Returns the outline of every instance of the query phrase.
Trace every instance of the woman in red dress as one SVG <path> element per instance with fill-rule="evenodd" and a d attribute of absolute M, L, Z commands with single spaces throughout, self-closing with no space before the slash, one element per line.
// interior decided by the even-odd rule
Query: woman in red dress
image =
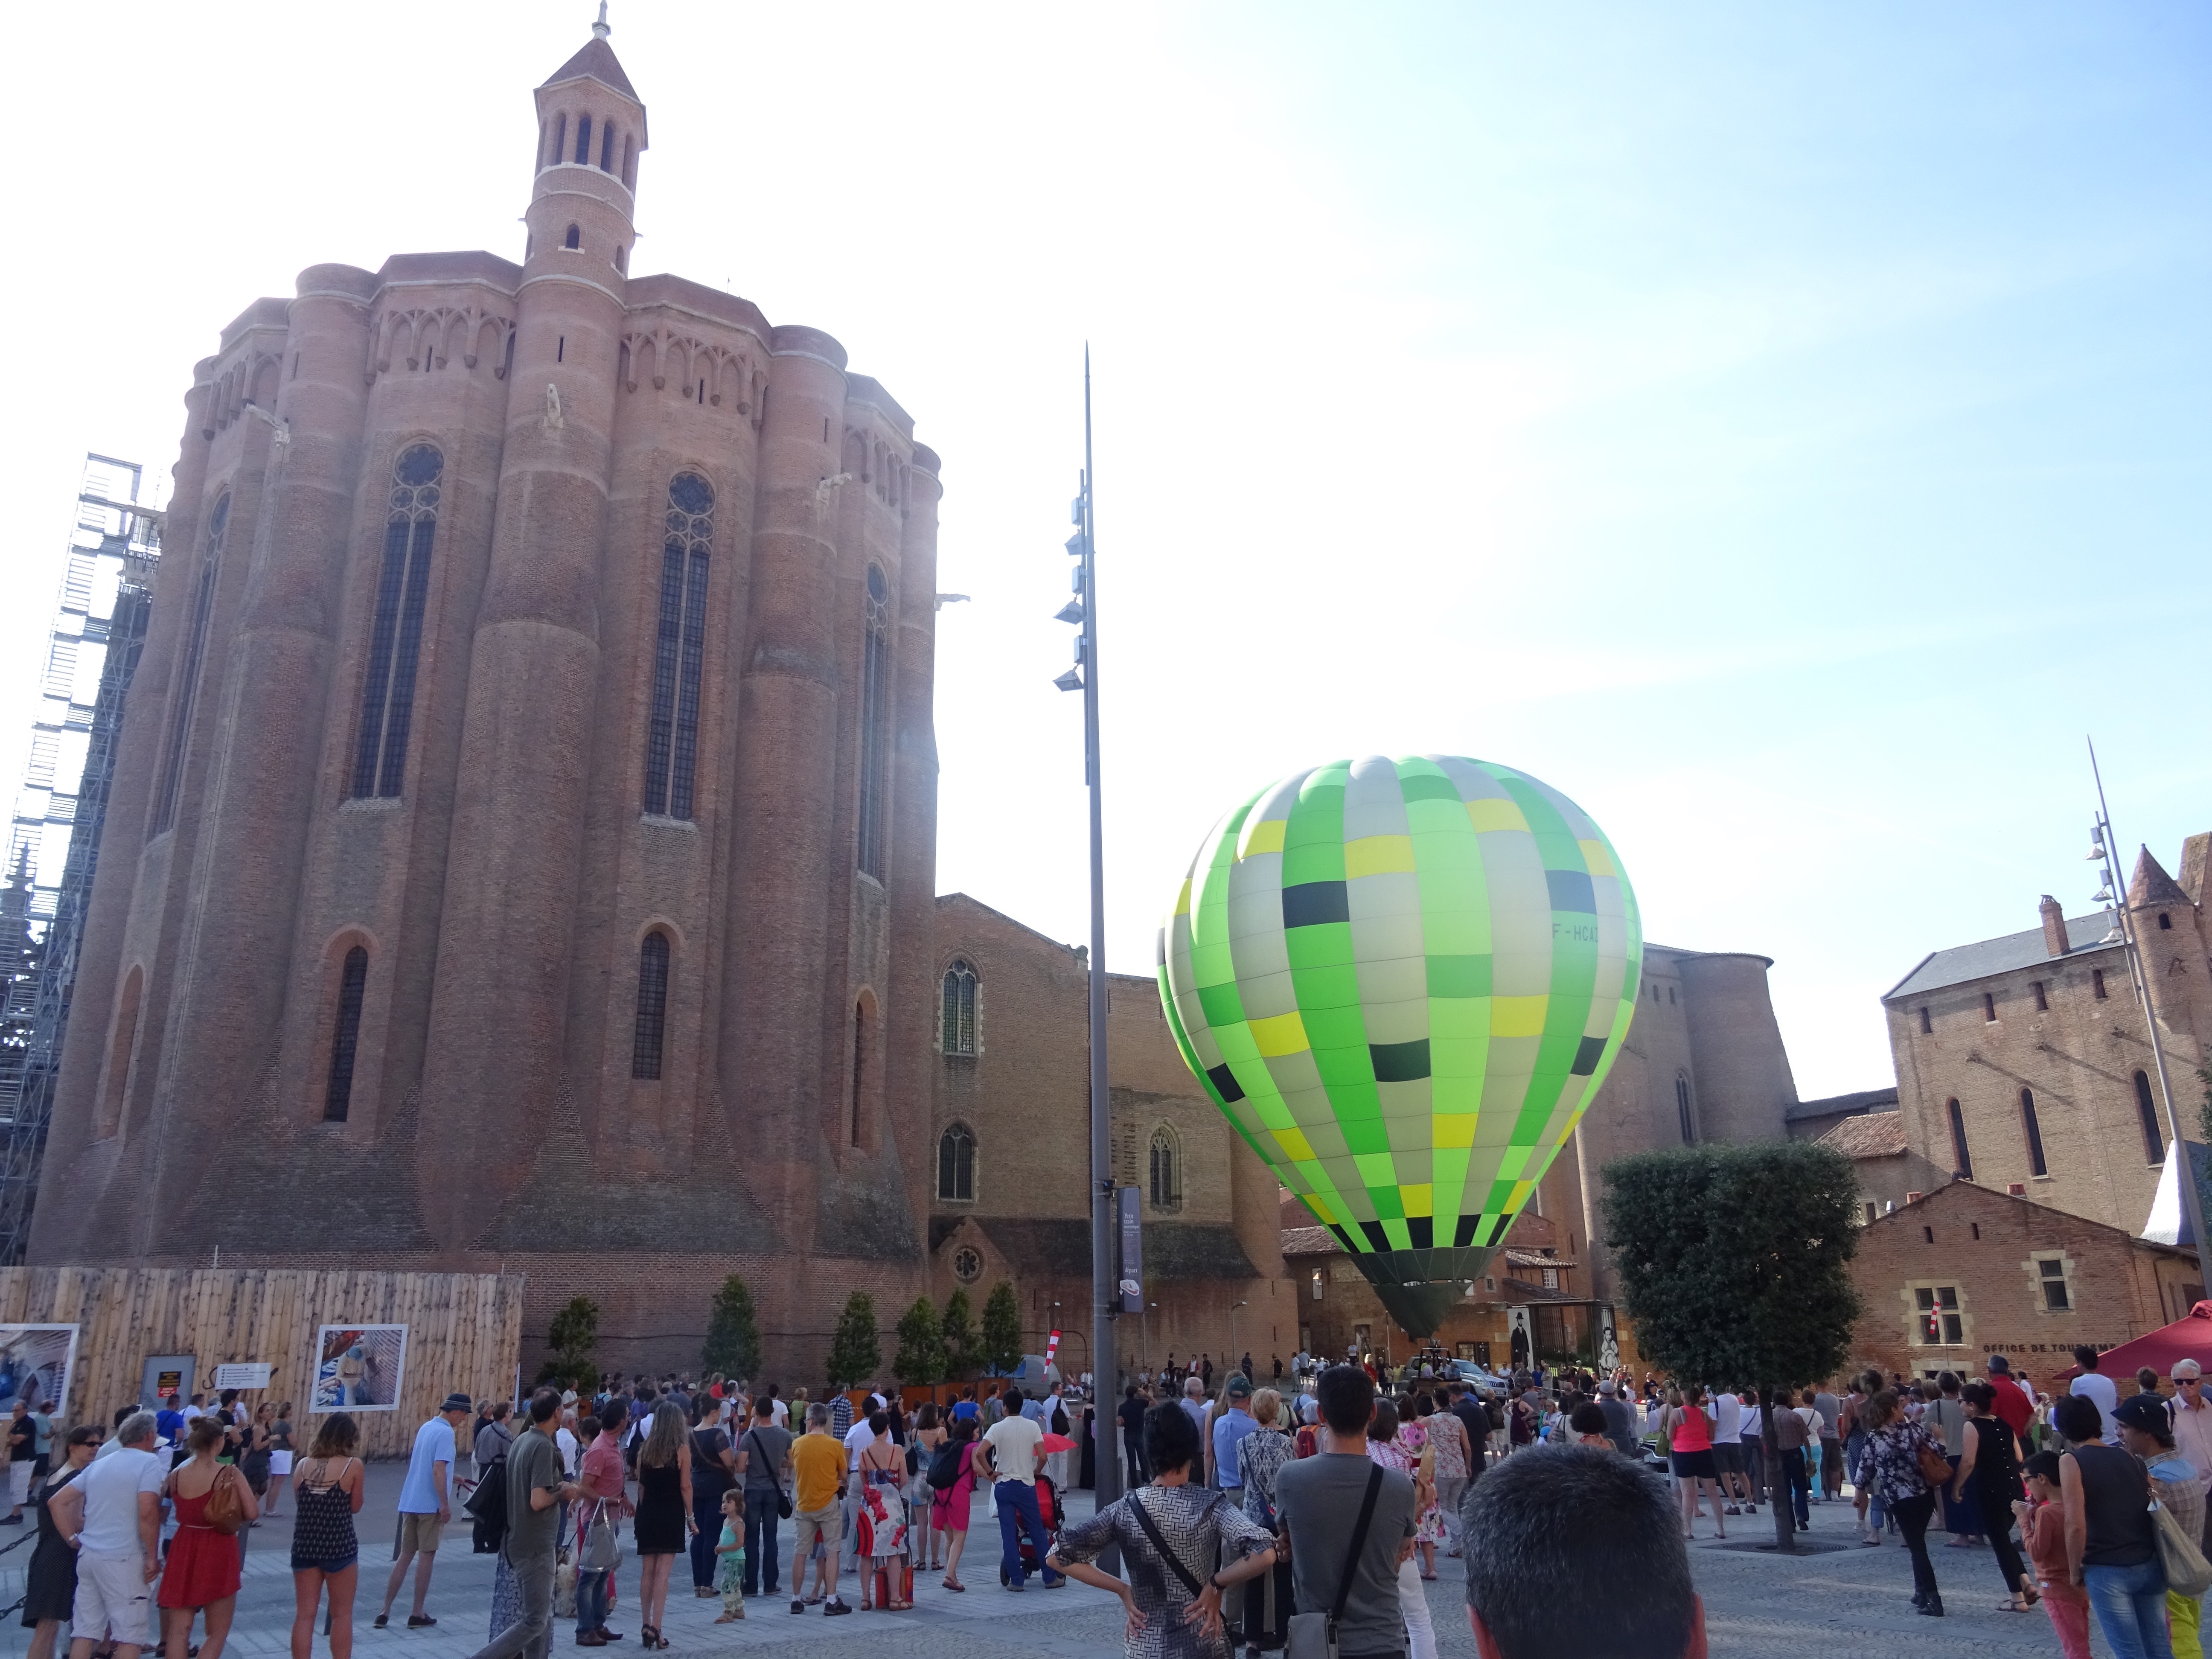
<path fill-rule="evenodd" d="M 241 1577 L 242 1558 L 238 1536 L 209 1525 L 205 1510 L 219 1484 L 235 1495 L 243 1524 L 257 1518 L 259 1507 L 249 1485 L 237 1468 L 216 1461 L 225 1440 L 224 1421 L 212 1414 L 195 1419 L 186 1439 L 191 1458 L 173 1470 L 165 1484 L 165 1495 L 174 1506 L 179 1529 L 171 1543 L 156 1599 L 161 1615 L 166 1659 L 185 1659 L 195 1612 L 204 1612 L 208 1627 L 199 1659 L 220 1659 L 232 1620 Z"/>

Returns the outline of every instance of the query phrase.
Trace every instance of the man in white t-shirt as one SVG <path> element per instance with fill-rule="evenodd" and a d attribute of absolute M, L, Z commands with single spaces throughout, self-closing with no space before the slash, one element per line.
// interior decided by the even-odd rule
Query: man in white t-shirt
<path fill-rule="evenodd" d="M 1754 1495 L 1749 1489 L 1740 1439 L 1742 1413 L 1740 1396 L 1731 1391 L 1723 1391 L 1711 1397 L 1709 1414 L 1712 1419 L 1711 1432 L 1712 1451 L 1727 1514 L 1742 1514 L 1739 1501 L 1748 1505 Z"/>
<path fill-rule="evenodd" d="M 112 1631 L 115 1659 L 136 1659 L 143 1643 L 133 1638 L 149 1629 L 154 1582 L 160 1573 L 161 1494 L 168 1463 L 152 1451 L 156 1432 L 153 1413 L 141 1411 L 126 1419 L 116 1432 L 119 1450 L 91 1464 L 55 1496 L 49 1508 L 62 1536 L 78 1551 L 69 1659 L 89 1659 L 96 1644 Z"/>
<path fill-rule="evenodd" d="M 858 1519 L 860 1508 L 859 1481 L 856 1478 L 860 1451 L 872 1443 L 875 1437 L 867 1415 L 858 1416 L 842 1437 L 849 1474 L 840 1501 L 842 1517 L 842 1539 L 840 1557 L 842 1569 L 858 1570 Z"/>
<path fill-rule="evenodd" d="M 781 1429 L 788 1428 L 788 1405 L 780 1395 L 780 1387 L 771 1384 L 769 1392 L 772 1402 L 772 1419 L 774 1426 Z"/>
<path fill-rule="evenodd" d="M 1042 1431 L 1036 1421 L 1020 1414 L 1021 1397 L 1018 1389 L 1009 1389 L 1006 1395 L 1008 1413 L 986 1432 L 976 1460 L 994 1481 L 994 1499 L 1001 1532 L 1002 1563 L 1010 1590 L 1025 1589 L 1025 1569 L 1020 1555 L 1018 1528 L 1027 1529 L 1037 1562 L 1042 1567 L 1050 1547 L 1042 1522 L 1036 1484 Z M 1044 1568 L 1046 1587 L 1054 1589 L 1066 1581 L 1061 1575 Z"/>
<path fill-rule="evenodd" d="M 2094 1348 L 2082 1344 L 2072 1351 L 2081 1372 L 2072 1381 L 2069 1392 L 2092 1400 L 2100 1412 L 2102 1427 L 2101 1437 L 2106 1445 L 2118 1445 L 2119 1426 L 2114 1416 L 2118 1402 L 2114 1382 L 2099 1371 L 2100 1356 Z"/>

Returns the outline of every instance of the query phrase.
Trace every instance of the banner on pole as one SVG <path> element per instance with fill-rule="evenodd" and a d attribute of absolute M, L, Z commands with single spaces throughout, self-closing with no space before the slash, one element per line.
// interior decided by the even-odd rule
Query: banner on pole
<path fill-rule="evenodd" d="M 1142 1189 L 1133 1185 L 1116 1188 L 1116 1232 L 1119 1261 L 1117 1277 L 1118 1307 L 1121 1313 L 1141 1315 L 1144 1311 L 1141 1212 Z"/>

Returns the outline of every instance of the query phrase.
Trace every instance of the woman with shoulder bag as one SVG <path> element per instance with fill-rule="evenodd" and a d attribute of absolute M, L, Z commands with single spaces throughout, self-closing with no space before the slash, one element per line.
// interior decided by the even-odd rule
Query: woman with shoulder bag
<path fill-rule="evenodd" d="M 1197 1427 L 1178 1402 L 1168 1400 L 1150 1408 L 1143 1420 L 1146 1462 L 1154 1472 L 1152 1482 L 1083 1521 L 1065 1525 L 1047 1563 L 1048 1569 L 1121 1596 L 1126 1609 L 1124 1659 L 1158 1659 L 1164 1652 L 1185 1659 L 1228 1659 L 1229 1649 L 1220 1607 L 1223 1589 L 1265 1573 L 1275 1561 L 1274 1540 L 1221 1492 L 1193 1484 L 1192 1475 L 1204 1465 Z M 1109 1577 L 1091 1564 L 1110 1545 L 1121 1549 L 1129 1581 Z"/>
<path fill-rule="evenodd" d="M 185 1659 L 195 1613 L 204 1613 L 208 1632 L 198 1659 L 219 1659 L 232 1622 L 243 1568 L 238 1532 L 258 1516 L 258 1504 L 240 1471 L 216 1461 L 227 1437 L 224 1419 L 210 1413 L 195 1419 L 185 1440 L 190 1458 L 173 1469 L 164 1483 L 164 1494 L 173 1505 L 179 1529 L 169 1547 L 158 1592 L 167 1659 Z"/>
<path fill-rule="evenodd" d="M 694 1400 L 690 1444 L 694 1529 L 690 1544 L 696 1596 L 702 1599 L 718 1596 L 716 1544 L 722 1520 L 723 1496 L 737 1484 L 738 1461 L 728 1435 L 715 1424 L 716 1403 L 703 1391 Z"/>
<path fill-rule="evenodd" d="M 2053 1407 L 2054 1426 L 2069 1444 L 2060 1460 L 2066 1547 L 2071 1581 L 2082 1589 L 2116 1659 L 2174 1659 L 2167 1624 L 2167 1577 L 2158 1554 L 2156 1518 L 2148 1471 L 2136 1456 L 2101 1441 L 2102 1415 L 2094 1401 L 2068 1394 Z"/>
<path fill-rule="evenodd" d="M 606 1628 L 613 1573 L 621 1559 L 613 1526 L 627 1510 L 624 1463 L 619 1431 L 627 1423 L 625 1407 L 618 1398 L 606 1403 L 606 1418 L 585 1417 L 579 1425 L 589 1439 L 579 1460 L 576 1554 L 577 1565 L 575 1644 L 585 1647 L 604 1646 L 620 1637 Z"/>
<path fill-rule="evenodd" d="M 1926 1543 L 1926 1532 L 1935 1510 L 1936 1490 L 1950 1478 L 1950 1466 L 1938 1442 L 1921 1425 L 1906 1419 L 1897 1392 L 1883 1388 L 1866 1401 L 1865 1418 L 1869 1429 L 1864 1468 L 1888 1515 L 1899 1523 L 1912 1561 L 1916 1586 L 1913 1604 L 1923 1615 L 1940 1617 L 1945 1614 Z"/>
<path fill-rule="evenodd" d="M 1277 1533 L 1276 1477 L 1284 1465 L 1297 1459 L 1297 1444 L 1281 1425 L 1283 1402 L 1279 1391 L 1268 1387 L 1255 1393 L 1250 1407 L 1258 1428 L 1237 1443 L 1238 1472 L 1245 1516 L 1272 1536 Z M 1293 1577 L 1288 1559 L 1280 1559 L 1251 1584 L 1243 1594 L 1243 1639 L 1249 1650 L 1267 1652 L 1281 1650 L 1286 1644 L 1288 1621 L 1295 1608 Z"/>

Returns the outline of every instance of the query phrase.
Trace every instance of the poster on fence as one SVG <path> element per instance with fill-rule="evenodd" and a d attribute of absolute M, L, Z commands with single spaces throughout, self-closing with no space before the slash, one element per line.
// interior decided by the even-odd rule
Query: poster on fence
<path fill-rule="evenodd" d="M 6 1412 L 18 1397 L 25 1399 L 33 1408 L 60 1413 L 65 1408 L 79 1327 L 75 1324 L 0 1324 L 0 1412 Z"/>
<path fill-rule="evenodd" d="M 398 1410 L 402 1386 L 407 1327 L 403 1324 L 321 1326 L 318 1337 L 311 1410 L 319 1413 Z"/>

